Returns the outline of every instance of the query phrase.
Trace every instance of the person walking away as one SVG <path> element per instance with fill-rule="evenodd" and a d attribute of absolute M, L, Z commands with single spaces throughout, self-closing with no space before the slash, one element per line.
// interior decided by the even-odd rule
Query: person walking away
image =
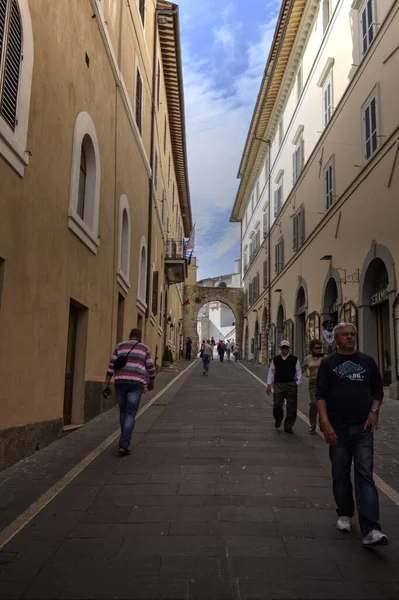
<path fill-rule="evenodd" d="M 267 394 L 270 395 L 272 391 L 272 385 L 274 394 L 273 405 L 273 414 L 275 421 L 275 427 L 279 428 L 284 418 L 284 400 L 286 400 L 286 417 L 284 423 L 284 429 L 286 433 L 292 434 L 297 415 L 297 404 L 298 386 L 301 382 L 302 372 L 298 358 L 290 353 L 290 341 L 284 340 L 280 344 L 281 354 L 272 359 L 269 368 L 267 380 Z"/>
<path fill-rule="evenodd" d="M 354 503 L 351 479 L 351 468 L 353 460 L 357 510 L 362 537 L 362 544 L 367 547 L 388 544 L 388 538 L 381 530 L 379 519 L 379 503 L 378 492 L 373 478 L 374 430 L 378 427 L 379 413 L 383 398 L 383 385 L 382 378 L 376 363 L 372 357 L 358 351 L 356 347 L 357 329 L 350 323 L 340 323 L 334 329 L 334 335 L 337 351 L 322 361 L 318 371 L 316 383 L 316 396 L 320 425 L 326 441 L 329 445 L 329 453 L 332 466 L 332 475 L 333 491 L 338 513 L 337 527 L 340 531 L 347 532 L 351 530 L 351 519 L 354 515 Z"/>
<path fill-rule="evenodd" d="M 317 339 L 314 339 L 310 341 L 309 347 L 310 353 L 305 359 L 302 366 L 302 374 L 306 373 L 309 379 L 309 410 L 310 434 L 316 434 L 317 417 L 316 394 L 316 379 L 318 370 L 322 360 L 326 356 L 323 352 L 323 345 L 321 341 Z"/>
<path fill-rule="evenodd" d="M 207 342 L 203 342 L 202 352 L 203 370 L 203 375 L 207 376 L 208 375 L 211 358 L 213 354 L 213 350 L 212 346 L 209 341 L 208 339 Z"/>
<path fill-rule="evenodd" d="M 191 338 L 189 336 L 186 341 L 186 360 L 190 361 L 191 360 L 192 342 Z"/>
<path fill-rule="evenodd" d="M 239 349 L 238 345 L 234 342 L 233 341 L 233 346 L 232 350 L 235 361 L 236 362 L 237 362 L 239 354 Z"/>
<path fill-rule="evenodd" d="M 227 340 L 226 346 L 226 350 L 227 360 L 230 361 L 230 358 L 232 349 L 232 345 L 230 341 L 231 340 Z"/>
<path fill-rule="evenodd" d="M 103 397 L 108 398 L 111 393 L 110 383 L 114 375 L 116 396 L 119 404 L 121 433 L 119 441 L 119 456 L 125 456 L 130 453 L 129 447 L 141 398 L 145 385 L 147 385 L 149 390 L 153 390 L 156 372 L 149 348 L 141 342 L 142 334 L 140 329 L 131 329 L 129 340 L 117 345 L 110 360 L 103 391 Z"/>
<path fill-rule="evenodd" d="M 219 353 L 220 362 L 223 362 L 226 349 L 226 345 L 224 341 L 222 340 L 220 340 L 218 346 L 218 355 Z"/>
<path fill-rule="evenodd" d="M 212 337 L 210 341 L 210 345 L 212 346 L 212 362 L 214 359 L 214 347 L 216 346 L 216 342 L 213 336 Z"/>

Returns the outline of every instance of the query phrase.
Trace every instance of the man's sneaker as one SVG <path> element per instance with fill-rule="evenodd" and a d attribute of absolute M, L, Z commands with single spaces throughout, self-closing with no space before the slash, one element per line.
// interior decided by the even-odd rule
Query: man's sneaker
<path fill-rule="evenodd" d="M 345 516 L 340 516 L 337 521 L 337 528 L 339 531 L 346 532 L 350 532 L 352 527 L 350 518 Z"/>
<path fill-rule="evenodd" d="M 315 434 L 316 432 L 316 427 L 310 427 L 309 432 L 311 434 Z"/>
<path fill-rule="evenodd" d="M 275 427 L 276 429 L 280 428 L 282 421 L 282 419 L 275 419 Z"/>
<path fill-rule="evenodd" d="M 388 546 L 388 537 L 379 530 L 374 529 L 364 536 L 362 540 L 362 545 L 367 547 L 382 546 Z"/>
<path fill-rule="evenodd" d="M 119 447 L 119 456 L 123 457 L 129 455 L 130 453 L 130 449 L 128 448 L 123 447 Z"/>

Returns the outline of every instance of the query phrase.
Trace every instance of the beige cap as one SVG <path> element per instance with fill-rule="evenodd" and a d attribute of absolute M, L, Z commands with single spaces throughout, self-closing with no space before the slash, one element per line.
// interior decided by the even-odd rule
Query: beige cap
<path fill-rule="evenodd" d="M 285 347 L 283 346 L 289 347 L 291 346 L 290 342 L 287 340 L 282 340 L 280 346 L 281 347 Z"/>

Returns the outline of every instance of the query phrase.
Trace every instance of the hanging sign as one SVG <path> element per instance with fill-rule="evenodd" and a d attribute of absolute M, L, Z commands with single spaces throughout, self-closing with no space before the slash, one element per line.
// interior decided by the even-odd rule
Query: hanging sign
<path fill-rule="evenodd" d="M 324 340 L 325 340 L 327 344 L 331 345 L 334 341 L 334 330 L 335 322 L 331 320 L 327 320 L 322 323 L 323 334 Z"/>
<path fill-rule="evenodd" d="M 369 301 L 370 307 L 372 307 L 380 304 L 388 300 L 388 292 L 387 288 L 385 288 L 371 295 Z"/>

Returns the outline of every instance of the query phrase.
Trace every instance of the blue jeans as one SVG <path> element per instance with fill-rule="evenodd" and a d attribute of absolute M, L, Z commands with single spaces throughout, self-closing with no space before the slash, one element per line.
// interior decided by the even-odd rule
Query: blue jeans
<path fill-rule="evenodd" d="M 338 440 L 336 446 L 330 446 L 330 458 L 332 466 L 333 490 L 338 516 L 354 517 L 354 504 L 351 477 L 352 459 L 354 464 L 354 477 L 356 497 L 356 503 L 361 531 L 364 536 L 374 529 L 381 530 L 379 522 L 379 503 L 378 492 L 373 479 L 373 463 L 374 441 L 373 432 L 364 430 L 363 424 L 335 430 Z"/>
<path fill-rule="evenodd" d="M 207 356 L 203 356 L 202 361 L 203 359 L 203 371 L 207 373 L 208 373 L 209 369 L 209 368 L 211 357 Z"/>
<path fill-rule="evenodd" d="M 119 405 L 120 413 L 120 420 L 121 434 L 119 442 L 119 447 L 128 448 L 131 438 L 135 423 L 135 419 L 138 411 L 144 387 L 140 384 L 132 383 L 117 383 L 115 386 L 116 394 Z"/>

